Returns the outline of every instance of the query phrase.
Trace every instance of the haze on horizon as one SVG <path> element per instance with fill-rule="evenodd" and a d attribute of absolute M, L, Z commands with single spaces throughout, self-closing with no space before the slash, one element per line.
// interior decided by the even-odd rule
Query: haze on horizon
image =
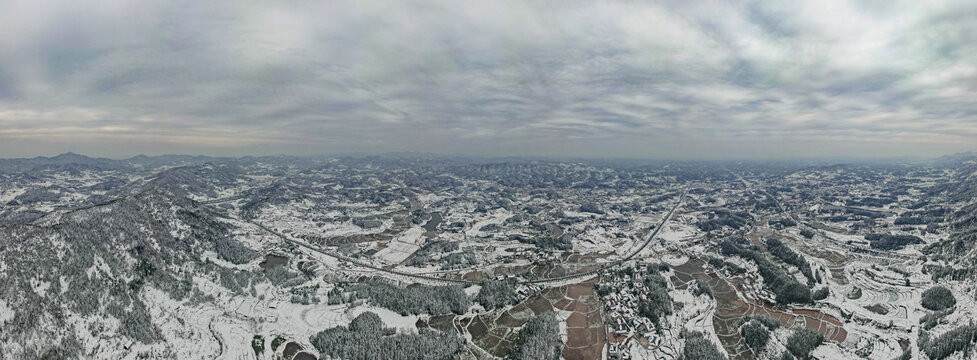
<path fill-rule="evenodd" d="M 409 151 L 486 155 L 613 157 L 636 158 L 740 158 L 937 156 L 977 148 L 977 1 L 756 1 L 566 2 L 500 1 L 478 2 L 403 1 L 267 2 L 250 1 L 176 2 L 13 0 L 0 15 L 0 158 L 52 155 L 68 151 L 107 157 L 174 153 L 224 156 Z"/>

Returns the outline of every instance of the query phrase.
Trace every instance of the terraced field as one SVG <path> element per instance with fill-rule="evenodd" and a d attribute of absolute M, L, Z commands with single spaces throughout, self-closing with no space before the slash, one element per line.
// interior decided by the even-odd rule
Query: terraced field
<path fill-rule="evenodd" d="M 508 310 L 485 313 L 475 316 L 435 316 L 428 320 L 420 319 L 417 324 L 418 328 L 429 327 L 444 331 L 453 331 L 470 335 L 475 345 L 493 356 L 504 357 L 508 355 L 521 327 L 531 318 L 549 312 L 555 312 L 566 322 L 568 331 L 563 353 L 565 359 L 589 359 L 600 358 L 606 341 L 606 333 L 602 316 L 602 309 L 593 287 L 593 280 L 566 286 L 549 288 L 530 297 Z"/>
<path fill-rule="evenodd" d="M 694 259 L 674 268 L 673 284 L 678 288 L 683 288 L 690 282 L 699 279 L 708 282 L 712 290 L 717 304 L 713 320 L 714 329 L 723 346 L 732 357 L 739 359 L 753 359 L 754 355 L 739 334 L 738 328 L 740 319 L 747 315 L 759 314 L 769 316 L 779 320 L 783 326 L 791 328 L 808 327 L 824 334 L 826 339 L 840 343 L 844 342 L 848 335 L 843 325 L 838 319 L 816 310 L 798 309 L 790 310 L 780 309 L 743 300 L 737 293 L 737 284 L 735 279 L 727 280 L 710 268 L 707 268 L 701 260 Z"/>

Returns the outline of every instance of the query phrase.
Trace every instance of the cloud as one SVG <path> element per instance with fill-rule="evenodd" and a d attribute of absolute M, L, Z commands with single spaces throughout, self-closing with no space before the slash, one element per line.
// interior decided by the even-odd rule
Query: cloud
<path fill-rule="evenodd" d="M 124 156 L 142 152 L 201 152 L 225 155 L 270 153 L 376 152 L 408 150 L 495 155 L 568 155 L 572 156 L 683 157 L 863 155 L 928 155 L 971 149 L 977 127 L 977 29 L 977 4 L 958 2 L 801 1 L 789 4 L 763 1 L 567 2 L 498 1 L 484 2 L 383 1 L 283 2 L 238 1 L 145 3 L 126 0 L 64 2 L 15 0 L 0 17 L 0 152 L 20 156 L 91 148 L 97 155 Z"/>

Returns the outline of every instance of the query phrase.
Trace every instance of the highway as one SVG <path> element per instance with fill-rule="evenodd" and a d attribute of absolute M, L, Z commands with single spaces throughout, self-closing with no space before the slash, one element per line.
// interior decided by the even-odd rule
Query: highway
<path fill-rule="evenodd" d="M 459 279 L 452 279 L 415 274 L 386 269 L 313 246 L 304 242 L 294 240 L 264 225 L 252 220 L 244 220 L 254 225 L 290 244 L 355 265 L 355 266 L 399 276 L 429 281 L 465 284 L 478 284 L 474 281 Z M 571 279 L 591 276 L 603 270 L 631 260 L 651 243 L 681 205 L 689 190 L 685 190 L 667 214 L 639 248 L 626 257 L 612 262 L 607 263 L 596 269 L 558 277 L 520 281 L 519 284 L 537 285 L 560 282 Z"/>
<path fill-rule="evenodd" d="M 656 237 L 660 231 L 666 224 L 674 213 L 680 206 L 683 202 L 689 190 L 686 190 L 675 204 L 649 236 L 647 240 L 636 250 L 626 257 L 612 262 L 606 263 L 600 267 L 592 270 L 559 277 L 526 281 L 521 282 L 527 284 L 537 284 L 551 282 L 557 282 L 575 278 L 583 277 L 595 274 L 608 268 L 616 266 L 631 260 L 647 247 Z"/>

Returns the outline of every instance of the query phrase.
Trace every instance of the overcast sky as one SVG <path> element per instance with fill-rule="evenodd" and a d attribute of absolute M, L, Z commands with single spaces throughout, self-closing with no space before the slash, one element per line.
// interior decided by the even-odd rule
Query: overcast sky
<path fill-rule="evenodd" d="M 0 17 L 0 157 L 50 155 L 70 150 L 96 156 L 125 157 L 137 154 L 190 153 L 229 155 L 412 151 L 471 154 L 657 158 L 792 157 L 917 155 L 928 156 L 977 149 L 977 1 L 676 1 L 672 2 L 478 1 L 96 1 L 5 0 Z"/>

